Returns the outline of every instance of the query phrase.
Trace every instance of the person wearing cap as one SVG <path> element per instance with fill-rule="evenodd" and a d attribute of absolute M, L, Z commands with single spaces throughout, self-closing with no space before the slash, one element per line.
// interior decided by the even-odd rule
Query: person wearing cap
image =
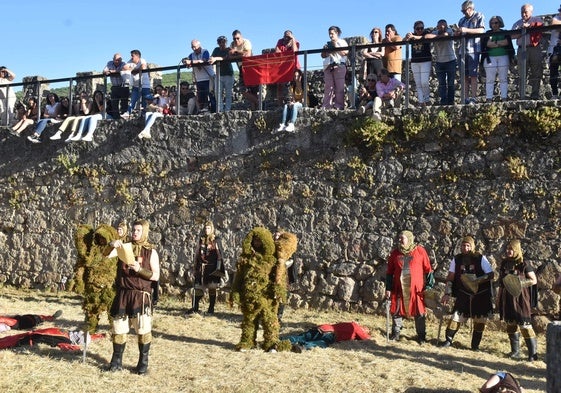
<path fill-rule="evenodd" d="M 561 66 L 561 30 L 557 29 L 551 31 L 550 42 L 547 51 L 549 59 L 549 63 L 550 75 L 549 80 L 553 99 L 559 99 L 559 69 Z M 561 25 L 561 5 L 558 10 L 558 14 L 553 17 L 550 25 L 558 27 Z"/>
<path fill-rule="evenodd" d="M 7 86 L 3 87 L 0 87 L 0 125 L 4 125 L 6 126 L 10 125 L 13 119 L 14 113 L 14 109 L 17 98 L 15 93 L 13 89 Z M 15 79 L 15 74 L 4 66 L 0 66 L 0 84 L 7 84 Z"/>
<path fill-rule="evenodd" d="M 511 347 L 509 357 L 517 359 L 520 355 L 520 334 L 522 334 L 528 349 L 528 361 L 537 360 L 537 339 L 531 323 L 531 308 L 537 306 L 537 278 L 533 268 L 528 262 L 524 261 L 520 240 L 515 239 L 509 242 L 499 270 L 498 308 L 500 319 L 505 321 Z"/>
<path fill-rule="evenodd" d="M 220 83 L 220 91 L 223 107 L 219 109 L 225 112 L 231 111 L 234 79 L 234 73 L 232 64 L 229 60 L 229 54 L 230 50 L 227 46 L 227 39 L 224 35 L 217 37 L 217 42 L 218 46 L 214 49 L 209 60 L 209 64 L 213 64 L 219 60 L 219 69 L 218 71 Z"/>
<path fill-rule="evenodd" d="M 196 39 L 191 41 L 191 47 L 193 51 L 190 55 L 182 60 L 187 67 L 192 67 L 193 71 L 193 78 L 197 87 L 197 96 L 199 112 L 201 113 L 208 112 L 211 108 L 208 106 L 212 103 L 209 101 L 211 84 L 214 80 L 215 74 L 213 66 L 209 64 L 210 55 L 208 51 L 202 47 L 200 41 Z"/>
<path fill-rule="evenodd" d="M 476 251 L 474 239 L 470 234 L 462 238 L 461 247 L 461 252 L 452 259 L 446 281 L 445 293 L 442 298 L 442 303 L 447 306 L 451 296 L 456 298 L 453 309 L 453 314 L 447 325 L 445 342 L 441 343 L 441 347 L 449 347 L 461 324 L 472 318 L 473 322 L 473 330 L 471 344 L 471 350 L 478 350 L 488 318 L 493 313 L 492 292 L 491 280 L 494 276 L 493 268 L 486 257 Z"/>
<path fill-rule="evenodd" d="M 478 94 L 478 75 L 479 59 L 481 48 L 480 37 L 465 39 L 465 55 L 464 60 L 465 76 L 466 104 L 476 102 Z M 455 35 L 477 34 L 485 32 L 485 27 L 484 16 L 482 13 L 475 11 L 475 5 L 473 1 L 464 1 L 461 6 L 461 11 L 464 16 L 458 21 L 458 28 L 455 32 Z"/>
<path fill-rule="evenodd" d="M 406 230 L 399 233 L 397 246 L 392 251 L 389 256 L 385 282 L 386 288 L 386 297 L 390 302 L 390 313 L 392 317 L 392 332 L 390 337 L 391 341 L 399 341 L 403 318 L 414 318 L 418 344 L 423 344 L 426 340 L 426 332 L 425 305 L 422 293 L 425 288 L 431 288 L 434 284 L 433 270 L 427 252 L 421 245 L 417 244 L 411 231 Z"/>
<path fill-rule="evenodd" d="M 543 70 L 542 55 L 540 43 L 542 38 L 542 31 L 523 34 L 513 34 L 511 38 L 517 39 L 518 51 L 517 49 L 518 70 L 525 61 L 527 75 L 519 75 L 520 80 L 527 77 L 531 90 L 530 99 L 535 100 L 540 98 L 540 90 L 543 74 Z M 539 17 L 533 16 L 534 7 L 530 4 L 524 4 L 521 8 L 521 19 L 514 23 L 511 30 L 516 30 L 525 29 L 543 26 L 543 20 Z M 525 91 L 520 98 L 526 99 Z"/>

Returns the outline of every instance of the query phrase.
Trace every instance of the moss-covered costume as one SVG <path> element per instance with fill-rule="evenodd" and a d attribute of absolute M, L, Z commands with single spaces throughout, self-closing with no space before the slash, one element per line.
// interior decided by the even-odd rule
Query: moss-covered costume
<path fill-rule="evenodd" d="M 116 272 L 117 262 L 116 258 L 109 258 L 104 255 L 104 250 L 110 242 L 119 238 L 116 229 L 109 225 L 102 224 L 94 231 L 91 226 L 83 224 L 78 227 L 75 236 L 75 242 L 77 250 L 77 258 L 73 289 L 83 295 L 83 303 L 82 307 L 85 313 L 86 330 L 90 333 L 94 333 L 97 329 L 101 313 L 108 311 L 115 295 L 114 285 Z"/>
<path fill-rule="evenodd" d="M 287 285 L 285 260 L 291 256 L 295 249 L 295 244 L 291 253 L 289 247 L 277 258 L 277 250 L 271 233 L 268 229 L 261 227 L 255 227 L 245 238 L 242 245 L 242 253 L 238 261 L 230 298 L 231 302 L 239 303 L 243 314 L 241 339 L 236 348 L 241 351 L 257 347 L 256 339 L 258 325 L 262 324 L 264 341 L 262 347 L 266 352 L 273 349 L 280 350 L 288 350 L 292 347 L 289 341 L 280 343 L 279 336 L 280 325 L 277 318 L 278 304 L 287 300 Z"/>

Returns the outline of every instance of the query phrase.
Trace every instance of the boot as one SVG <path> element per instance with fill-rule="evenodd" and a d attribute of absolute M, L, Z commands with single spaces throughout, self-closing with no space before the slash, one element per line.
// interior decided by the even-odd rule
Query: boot
<path fill-rule="evenodd" d="M 447 329 L 446 330 L 445 337 L 445 341 L 440 344 L 441 347 L 449 347 L 452 345 L 453 339 L 455 335 L 457 332 L 457 330 Z"/>
<path fill-rule="evenodd" d="M 148 365 L 148 359 L 150 347 L 151 343 L 142 344 L 138 343 L 139 351 L 139 359 L 135 370 L 137 374 L 141 375 L 147 373 Z"/>
<path fill-rule="evenodd" d="M 520 333 L 511 333 L 513 334 L 509 334 L 509 339 L 511 348 L 511 352 L 507 356 L 514 359 L 518 359 L 520 356 Z"/>
<path fill-rule="evenodd" d="M 422 344 L 426 342 L 426 320 L 424 314 L 423 316 L 419 316 L 415 318 L 415 327 L 417 334 L 417 342 L 422 345 Z"/>
<path fill-rule="evenodd" d="M 113 343 L 113 353 L 109 367 L 109 371 L 113 372 L 122 370 L 122 359 L 124 351 L 126 344 L 121 344 Z"/>
<path fill-rule="evenodd" d="M 209 307 L 207 313 L 210 314 L 214 314 L 214 309 L 217 295 L 216 294 L 212 294 L 210 295 L 209 296 Z"/>
<path fill-rule="evenodd" d="M 528 361 L 533 361 L 538 359 L 537 352 L 537 341 L 536 337 L 533 337 L 529 338 L 525 338 L 525 340 L 528 350 Z"/>
<path fill-rule="evenodd" d="M 479 346 L 482 338 L 483 332 L 475 331 L 473 331 L 472 336 L 471 345 L 471 349 L 476 351 L 479 350 Z"/>
<path fill-rule="evenodd" d="M 282 323 L 282 319 L 285 307 L 285 305 L 281 303 L 279 306 L 277 313 L 277 318 L 280 325 Z"/>
<path fill-rule="evenodd" d="M 390 336 L 390 341 L 399 341 L 400 339 L 400 327 L 396 326 L 395 325 L 392 329 L 392 332 Z"/>
<path fill-rule="evenodd" d="M 186 315 L 187 316 L 197 313 L 199 313 L 199 304 L 202 297 L 203 296 L 195 296 L 194 299 L 193 306 L 191 309 L 187 310 Z"/>

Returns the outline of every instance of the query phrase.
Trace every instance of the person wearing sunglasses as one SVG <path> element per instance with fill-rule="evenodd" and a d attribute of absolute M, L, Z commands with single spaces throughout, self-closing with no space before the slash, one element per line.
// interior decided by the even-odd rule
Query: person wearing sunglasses
<path fill-rule="evenodd" d="M 415 41 L 424 40 L 429 32 L 425 28 L 423 21 L 416 21 L 414 24 L 413 31 L 406 34 L 405 39 L 412 42 L 411 47 L 411 70 L 412 70 L 416 87 L 418 99 L 418 105 L 422 107 L 430 104 L 430 86 L 429 82 L 432 65 L 431 45 L 429 41 L 417 42 Z"/>

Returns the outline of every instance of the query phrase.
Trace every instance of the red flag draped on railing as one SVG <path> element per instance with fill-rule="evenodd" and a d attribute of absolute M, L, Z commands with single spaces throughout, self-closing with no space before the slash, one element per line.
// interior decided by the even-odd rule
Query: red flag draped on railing
<path fill-rule="evenodd" d="M 285 83 L 291 81 L 294 75 L 296 55 L 292 52 L 284 52 L 279 53 L 274 53 L 242 58 L 242 70 L 244 85 L 249 86 L 253 86 L 263 84 L 270 84 Z"/>

